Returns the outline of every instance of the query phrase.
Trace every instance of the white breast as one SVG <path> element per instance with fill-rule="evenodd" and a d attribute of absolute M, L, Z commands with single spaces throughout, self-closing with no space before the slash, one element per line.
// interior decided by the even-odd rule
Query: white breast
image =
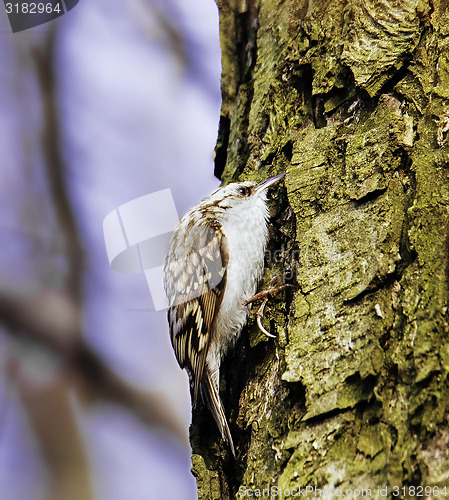
<path fill-rule="evenodd" d="M 221 348 L 218 354 L 221 358 L 229 346 L 233 344 L 247 320 L 250 308 L 243 303 L 255 294 L 257 284 L 262 275 L 264 264 L 264 255 L 268 237 L 267 218 L 268 213 L 265 200 L 259 198 L 242 210 L 241 206 L 236 214 L 228 210 L 227 217 L 222 223 L 223 232 L 227 239 L 229 258 L 227 270 L 227 281 L 223 299 L 217 319 L 216 332 L 218 344 Z"/>

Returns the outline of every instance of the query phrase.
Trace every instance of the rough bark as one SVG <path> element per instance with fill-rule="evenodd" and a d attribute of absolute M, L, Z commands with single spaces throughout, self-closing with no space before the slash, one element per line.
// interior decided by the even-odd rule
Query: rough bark
<path fill-rule="evenodd" d="M 411 486 L 445 487 L 449 482 L 447 447 L 449 440 L 448 246 L 449 224 L 449 145 L 445 142 L 449 108 L 449 6 L 446 1 L 400 0 L 222 0 L 219 5 L 223 64 L 223 102 L 215 170 L 224 182 L 246 179 L 258 180 L 286 171 L 285 187 L 274 196 L 273 236 L 267 256 L 266 280 L 282 272 L 293 274 L 294 293 L 271 300 L 264 321 L 278 337 L 274 342 L 262 338 L 251 319 L 235 350 L 224 363 L 222 392 L 238 454 L 234 461 L 205 409 L 194 414 L 191 436 L 193 447 L 193 472 L 197 479 L 200 499 L 239 498 L 239 487 L 263 490 L 275 486 L 282 490 L 306 487 L 370 490 L 372 498 L 400 487 L 399 497 L 413 497 Z"/>

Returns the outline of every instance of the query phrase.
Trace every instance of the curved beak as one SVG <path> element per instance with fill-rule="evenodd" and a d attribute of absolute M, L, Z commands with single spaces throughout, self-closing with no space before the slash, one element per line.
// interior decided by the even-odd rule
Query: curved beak
<path fill-rule="evenodd" d="M 255 194 L 259 194 L 264 191 L 265 191 L 274 184 L 278 182 L 280 180 L 285 177 L 286 173 L 283 173 L 270 178 L 260 183 L 257 187 Z"/>

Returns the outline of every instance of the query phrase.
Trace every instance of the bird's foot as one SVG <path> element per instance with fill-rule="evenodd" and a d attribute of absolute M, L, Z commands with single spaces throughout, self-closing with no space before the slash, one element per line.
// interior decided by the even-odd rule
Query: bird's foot
<path fill-rule="evenodd" d="M 252 297 L 244 302 L 245 305 L 247 305 L 263 298 L 263 301 L 256 314 L 257 320 L 257 324 L 261 332 L 267 336 L 272 338 L 276 338 L 276 336 L 267 331 L 264 327 L 262 323 L 262 319 L 265 306 L 268 301 L 269 296 L 273 295 L 282 291 L 292 286 L 292 285 L 284 283 L 281 277 L 277 276 L 271 280 L 268 288 L 256 294 Z"/>

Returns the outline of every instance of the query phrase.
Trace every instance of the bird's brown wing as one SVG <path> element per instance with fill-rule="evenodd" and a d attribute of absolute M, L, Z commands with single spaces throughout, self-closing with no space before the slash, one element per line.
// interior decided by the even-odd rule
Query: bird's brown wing
<path fill-rule="evenodd" d="M 193 405 L 197 402 L 199 389 L 203 376 L 206 359 L 212 337 L 214 333 L 214 321 L 223 297 L 226 284 L 228 257 L 226 238 L 219 225 L 213 227 L 209 226 L 193 227 L 189 228 L 188 234 L 182 237 L 173 238 L 172 245 L 178 245 L 177 251 L 170 251 L 169 255 L 177 255 L 177 262 L 167 262 L 165 270 L 166 286 L 170 304 L 168 315 L 172 343 L 179 365 L 187 369 L 191 378 L 193 393 Z M 171 287 L 167 287 L 168 282 L 172 283 Z"/>

